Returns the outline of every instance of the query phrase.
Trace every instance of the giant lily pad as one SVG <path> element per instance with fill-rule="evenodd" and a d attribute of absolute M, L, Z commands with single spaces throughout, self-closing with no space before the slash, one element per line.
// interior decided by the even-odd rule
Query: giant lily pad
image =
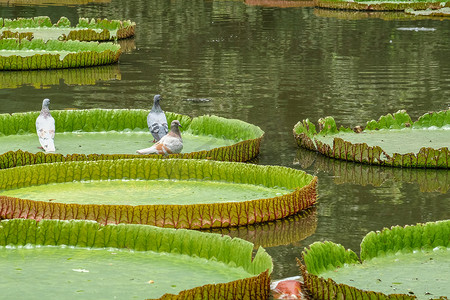
<path fill-rule="evenodd" d="M 329 242 L 317 242 L 311 245 L 302 255 L 305 265 L 299 262 L 306 287 L 316 299 L 443 299 L 450 294 L 450 279 L 448 275 L 450 270 L 450 220 L 447 220 L 403 227 L 397 226 L 377 232 L 370 232 L 363 240 L 361 244 L 361 264 L 356 254 L 350 250 L 345 250 L 343 246 Z"/>
<path fill-rule="evenodd" d="M 153 139 L 148 130 L 146 120 L 149 110 L 110 110 L 95 109 L 91 110 L 51 111 L 56 123 L 56 134 L 55 138 L 56 150 L 59 154 L 45 154 L 38 149 L 37 137 L 35 131 L 35 120 L 38 116 L 38 112 L 7 114 L 0 115 L 0 160 L 0 169 L 23 165 L 50 162 L 80 160 L 98 160 L 126 158 L 159 157 L 155 155 L 142 156 L 136 154 L 136 150 L 151 146 Z M 182 135 L 184 146 L 182 153 L 169 155 L 170 158 L 206 158 L 215 160 L 244 162 L 254 158 L 259 154 L 260 143 L 264 133 L 259 127 L 239 120 L 232 120 L 214 116 L 203 116 L 192 119 L 188 116 L 165 112 L 169 123 L 176 118 L 181 122 L 183 129 Z"/>
<path fill-rule="evenodd" d="M 129 21 L 125 21 L 101 19 L 93 19 L 79 18 L 79 22 L 76 26 L 72 26 L 69 20 L 65 17 L 61 17 L 57 23 L 53 24 L 49 17 L 42 16 L 32 18 L 4 19 L 0 18 L 0 37 L 13 38 L 41 39 L 45 41 L 50 40 L 67 40 L 90 41 L 102 41 L 122 39 L 134 36 L 136 23 Z"/>
<path fill-rule="evenodd" d="M 381 0 L 365 0 L 361 1 L 347 0 L 315 0 L 316 7 L 320 8 L 335 9 L 352 10 L 375 11 L 403 11 L 406 9 L 422 10 L 431 9 L 435 10 L 440 9 L 444 7 L 450 7 L 450 1 L 426 1 L 417 0 L 413 1 L 393 0 L 389 1 Z"/>
<path fill-rule="evenodd" d="M 272 269 L 271 257 L 261 247 L 253 258 L 252 255 L 253 244 L 243 240 L 186 230 L 177 230 L 138 225 L 111 225 L 103 226 L 90 221 L 30 220 L 17 219 L 0 221 L 0 271 L 3 275 L 0 284 L 2 297 L 10 299 L 27 298 L 38 298 L 73 299 L 77 298 L 102 299 L 158 298 L 165 299 L 267 299 L 269 292 L 269 275 Z M 17 285 L 20 281 L 20 288 L 10 288 Z"/>
<path fill-rule="evenodd" d="M 315 205 L 317 178 L 302 171 L 276 166 L 265 166 L 204 160 L 156 159 L 135 159 L 127 160 L 84 162 L 73 162 L 33 165 L 0 170 L 0 218 L 62 219 L 83 219 L 94 220 L 104 224 L 115 223 L 146 224 L 164 227 L 187 228 L 195 229 L 246 225 L 280 219 L 297 213 Z"/>
<path fill-rule="evenodd" d="M 450 189 L 450 172 L 445 169 L 438 169 L 398 168 L 385 167 L 379 166 L 360 164 L 339 160 L 330 159 L 315 152 L 299 148 L 297 152 L 294 164 L 299 164 L 303 170 L 310 168 L 314 169 L 310 172 L 316 172 L 323 171 L 331 174 L 334 184 L 356 184 L 362 186 L 371 185 L 377 187 L 381 186 L 387 182 L 391 182 L 410 183 L 419 186 L 421 192 L 439 192 L 443 194 L 447 193 Z"/>
<path fill-rule="evenodd" d="M 0 70 L 24 70 L 65 68 L 94 66 L 110 64 L 117 62 L 121 54 L 120 46 L 112 43 L 85 42 L 75 41 L 64 41 L 50 40 L 46 42 L 38 39 L 30 41 L 26 40 L 4 39 L 0 39 Z"/>
<path fill-rule="evenodd" d="M 62 80 L 67 85 L 94 85 L 100 81 L 121 80 L 121 74 L 117 64 L 109 65 L 86 68 L 72 68 L 66 69 L 44 70 L 14 71 L 4 72 L 0 72 L 0 89 L 9 88 L 18 88 L 24 86 L 30 86 L 39 89 L 43 89 L 48 88 L 54 85 L 60 85 Z"/>
<path fill-rule="evenodd" d="M 449 146 L 450 124 L 450 110 L 428 113 L 420 117 L 417 122 L 412 122 L 408 114 L 404 111 L 399 111 L 393 115 L 389 114 L 381 117 L 378 121 L 373 120 L 368 122 L 364 130 L 360 127 L 355 127 L 355 133 L 352 129 L 342 127 L 338 129 L 333 117 L 328 117 L 319 120 L 320 132 L 316 132 L 316 126 L 307 119 L 296 124 L 293 130 L 294 137 L 297 142 L 298 146 L 317 151 L 327 156 L 339 159 L 369 164 L 403 167 L 450 168 L 450 151 Z"/>

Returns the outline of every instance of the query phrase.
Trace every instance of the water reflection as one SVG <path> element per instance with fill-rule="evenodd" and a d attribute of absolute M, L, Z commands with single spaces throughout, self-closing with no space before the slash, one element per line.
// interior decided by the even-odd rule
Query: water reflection
<path fill-rule="evenodd" d="M 225 228 L 221 228 L 209 230 L 209 232 L 218 233 L 230 236 L 233 238 L 238 237 L 253 243 L 255 250 L 261 246 L 265 248 L 291 244 L 298 244 L 298 242 L 314 234 L 317 226 L 317 215 L 316 208 L 314 207 L 299 214 L 286 218 L 277 221 L 239 227 Z"/>
<path fill-rule="evenodd" d="M 121 80 L 121 76 L 118 64 L 102 66 L 97 67 L 64 69 L 46 70 L 9 71 L 0 72 L 0 89 L 12 89 L 19 88 L 23 86 L 30 86 L 36 89 L 48 89 L 53 85 L 58 85 L 62 84 L 69 85 L 94 85 L 100 81 Z"/>
<path fill-rule="evenodd" d="M 315 173 L 322 171 L 329 173 L 335 184 L 351 183 L 363 186 L 370 185 L 377 187 L 382 186 L 385 182 L 390 181 L 401 183 L 410 183 L 418 185 L 421 192 L 434 192 L 447 193 L 450 188 L 450 171 L 441 169 L 424 169 L 372 166 L 328 158 L 316 152 L 303 149 L 298 149 L 296 156 L 293 163 L 299 165 L 304 169 L 314 169 Z"/>

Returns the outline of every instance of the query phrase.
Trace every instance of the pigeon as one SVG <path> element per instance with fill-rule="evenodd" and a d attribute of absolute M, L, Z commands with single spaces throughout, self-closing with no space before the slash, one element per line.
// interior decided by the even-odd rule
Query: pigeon
<path fill-rule="evenodd" d="M 182 127 L 178 120 L 171 121 L 171 127 L 169 133 L 163 137 L 151 147 L 135 151 L 139 154 L 158 154 L 166 156 L 170 154 L 175 154 L 180 153 L 183 148 L 183 142 L 181 137 L 181 133 L 178 127 Z"/>
<path fill-rule="evenodd" d="M 55 119 L 51 116 L 49 108 L 50 100 L 46 98 L 43 101 L 42 105 L 42 109 L 39 115 L 36 120 L 36 129 L 39 140 L 40 143 L 45 152 L 54 152 L 55 150 L 54 142 L 55 132 Z"/>
<path fill-rule="evenodd" d="M 161 99 L 162 99 L 160 95 L 154 95 L 154 104 L 147 117 L 147 122 L 149 130 L 154 138 L 153 142 L 155 143 L 168 133 L 168 126 L 166 117 L 164 112 L 161 108 L 159 103 Z"/>

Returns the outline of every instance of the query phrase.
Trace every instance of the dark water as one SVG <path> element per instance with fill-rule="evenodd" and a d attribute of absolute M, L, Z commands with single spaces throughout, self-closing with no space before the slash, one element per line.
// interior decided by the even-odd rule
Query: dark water
<path fill-rule="evenodd" d="M 446 219 L 450 218 L 450 170 L 405 170 L 363 166 L 331 160 L 307 151 L 296 149 L 292 135 L 292 127 L 299 121 L 309 117 L 314 123 L 321 117 L 332 115 L 340 125 L 353 126 L 405 108 L 414 119 L 427 112 L 446 109 L 450 103 L 450 20 L 398 20 L 403 14 L 341 14 L 331 11 L 317 11 L 310 7 L 294 8 L 277 8 L 250 6 L 240 1 L 169 0 L 114 0 L 108 3 L 66 6 L 0 6 L 0 17 L 27 17 L 47 15 L 54 21 L 65 15 L 76 24 L 78 17 L 99 17 L 113 19 L 131 19 L 137 23 L 137 37 L 120 43 L 126 49 L 117 66 L 61 71 L 0 72 L 0 114 L 40 109 L 42 98 L 52 99 L 52 109 L 77 108 L 150 108 L 153 95 L 160 92 L 164 96 L 163 109 L 193 116 L 213 114 L 229 118 L 237 118 L 260 126 L 266 133 L 258 163 L 287 166 L 313 173 L 319 177 L 319 203 L 316 209 L 305 216 L 258 227 L 235 229 L 230 233 L 264 245 L 274 260 L 273 279 L 299 275 L 294 257 L 299 257 L 304 247 L 316 241 L 332 240 L 358 252 L 360 241 L 367 232 L 385 227 Z M 210 102 L 202 103 L 183 101 L 188 98 L 210 98 Z M 435 29 L 431 31 L 399 30 L 412 27 Z"/>

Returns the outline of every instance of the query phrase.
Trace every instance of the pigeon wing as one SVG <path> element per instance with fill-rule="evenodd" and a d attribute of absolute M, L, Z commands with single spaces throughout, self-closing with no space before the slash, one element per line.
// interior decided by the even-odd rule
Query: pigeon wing
<path fill-rule="evenodd" d="M 159 141 L 160 139 L 168 133 L 168 126 L 166 117 L 164 112 L 150 112 L 147 117 L 147 121 L 148 127 L 155 140 Z"/>
<path fill-rule="evenodd" d="M 55 121 L 53 117 L 49 116 L 45 117 L 41 115 L 40 114 L 36 120 L 36 129 L 40 144 L 46 152 L 54 152 L 55 150 L 54 142 L 55 132 Z"/>

